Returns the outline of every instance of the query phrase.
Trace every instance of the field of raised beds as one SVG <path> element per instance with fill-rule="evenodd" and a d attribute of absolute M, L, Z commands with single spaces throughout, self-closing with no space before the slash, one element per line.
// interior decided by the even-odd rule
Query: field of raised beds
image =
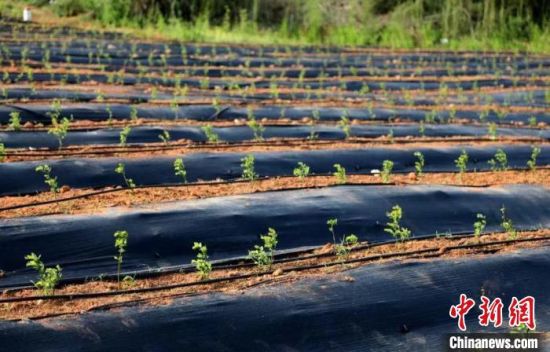
<path fill-rule="evenodd" d="M 445 334 L 460 331 L 448 311 L 464 293 L 475 300 L 532 296 L 536 299 L 536 332 L 550 330 L 550 128 L 550 55 L 430 51 L 397 51 L 361 48 L 210 45 L 146 41 L 114 34 L 0 21 L 0 351 L 38 351 L 354 351 L 443 350 Z M 512 331 L 510 327 L 480 327 L 473 312 L 466 317 L 469 331 Z"/>

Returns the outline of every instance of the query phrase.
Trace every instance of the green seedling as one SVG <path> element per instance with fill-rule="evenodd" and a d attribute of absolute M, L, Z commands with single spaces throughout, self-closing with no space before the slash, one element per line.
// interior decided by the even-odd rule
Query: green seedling
<path fill-rule="evenodd" d="M 329 230 L 331 233 L 333 237 L 333 244 L 336 245 L 336 237 L 335 233 L 334 228 L 337 224 L 337 218 L 327 219 L 327 223 Z"/>
<path fill-rule="evenodd" d="M 393 169 L 394 163 L 390 160 L 384 160 L 382 166 L 381 178 L 383 183 L 389 183 L 391 179 L 391 174 Z"/>
<path fill-rule="evenodd" d="M 255 173 L 254 166 L 254 157 L 251 153 L 242 158 L 241 160 L 242 174 L 242 178 L 246 180 L 252 181 L 256 180 L 259 176 L 259 175 Z"/>
<path fill-rule="evenodd" d="M 517 238 L 518 234 L 518 232 L 516 228 L 515 228 L 511 219 L 507 217 L 506 213 L 506 209 L 503 205 L 500 210 L 501 214 L 501 226 L 504 231 L 508 234 L 510 240 L 513 240 Z"/>
<path fill-rule="evenodd" d="M 316 109 L 312 111 L 311 128 L 310 135 L 309 133 L 308 139 L 311 140 L 316 140 L 318 137 L 318 133 L 317 135 L 315 127 L 318 122 L 319 122 L 320 118 L 320 111 L 317 109 Z"/>
<path fill-rule="evenodd" d="M 358 241 L 358 237 L 353 234 L 348 235 L 344 235 L 338 244 L 336 240 L 335 227 L 338 222 L 336 218 L 332 218 L 327 220 L 327 224 L 328 228 L 331 233 L 333 238 L 334 252 L 340 260 L 345 260 L 349 255 L 352 249 L 357 245 Z"/>
<path fill-rule="evenodd" d="M 129 289 L 135 287 L 136 283 L 135 277 L 128 275 L 126 275 L 122 280 L 122 288 L 127 289 Z"/>
<path fill-rule="evenodd" d="M 530 127 L 534 127 L 532 128 L 536 127 L 538 122 L 537 123 L 537 118 L 535 116 L 531 116 L 531 118 L 530 116 L 528 120 L 529 126 Z"/>
<path fill-rule="evenodd" d="M 293 170 L 293 175 L 301 180 L 302 180 L 309 175 L 310 171 L 310 167 L 306 165 L 306 164 L 302 162 L 298 162 L 298 163 L 297 167 Z"/>
<path fill-rule="evenodd" d="M 123 147 L 127 145 L 127 139 L 131 131 L 131 127 L 129 126 L 125 126 L 121 131 L 119 135 L 119 145 Z"/>
<path fill-rule="evenodd" d="M 45 184 L 49 186 L 50 190 L 51 193 L 55 196 L 59 191 L 59 186 L 57 181 L 57 177 L 53 177 L 51 174 L 52 169 L 49 165 L 43 164 L 45 165 L 40 165 L 35 168 L 35 171 L 43 174 Z"/>
<path fill-rule="evenodd" d="M 209 262 L 209 257 L 207 253 L 207 247 L 199 242 L 194 242 L 192 250 L 197 251 L 196 259 L 192 259 L 192 264 L 194 264 L 196 269 L 198 272 L 201 280 L 209 279 L 208 278 L 212 270 L 212 265 L 210 261 Z"/>
<path fill-rule="evenodd" d="M 265 131 L 265 127 L 254 119 L 250 119 L 247 123 L 248 127 L 251 128 L 254 134 L 254 140 L 257 141 L 261 141 L 264 139 L 263 136 L 263 132 Z"/>
<path fill-rule="evenodd" d="M 333 167 L 337 170 L 332 174 L 334 175 L 336 179 L 338 184 L 345 184 L 347 181 L 346 169 L 339 164 L 334 164 Z"/>
<path fill-rule="evenodd" d="M 350 121 L 349 119 L 347 110 L 344 110 L 344 113 L 341 115 L 340 120 L 338 123 L 338 124 L 344 133 L 346 139 L 350 138 L 351 134 L 351 128 Z"/>
<path fill-rule="evenodd" d="M 458 175 L 460 180 L 462 180 L 462 175 L 466 172 L 468 163 L 469 157 L 466 151 L 462 150 L 461 154 L 459 156 L 455 161 L 455 164 L 459 171 Z"/>
<path fill-rule="evenodd" d="M 70 124 L 70 120 L 65 117 L 63 117 L 60 122 L 57 118 L 52 117 L 51 122 L 52 126 L 48 129 L 48 134 L 52 134 L 56 137 L 58 141 L 59 149 L 63 148 L 62 147 L 63 141 L 65 138 L 68 132 Z"/>
<path fill-rule="evenodd" d="M 496 123 L 489 123 L 488 126 L 488 135 L 489 135 L 491 140 L 496 140 L 497 138 L 497 127 Z"/>
<path fill-rule="evenodd" d="M 403 242 L 409 239 L 411 234 L 410 230 L 400 225 L 403 213 L 402 208 L 398 205 L 393 206 L 391 211 L 386 213 L 386 215 L 390 220 L 387 225 L 384 229 L 384 231 L 390 234 L 399 241 Z"/>
<path fill-rule="evenodd" d="M 136 187 L 135 183 L 134 183 L 133 179 L 127 177 L 126 174 L 125 169 L 125 165 L 122 163 L 118 163 L 115 169 L 115 172 L 122 175 L 122 176 L 127 187 L 128 188 L 132 189 Z"/>
<path fill-rule="evenodd" d="M 165 145 L 169 145 L 168 144 L 171 138 L 170 134 L 167 130 L 163 130 L 161 134 L 158 135 L 158 137 Z"/>
<path fill-rule="evenodd" d="M 201 129 L 204 133 L 207 139 L 207 142 L 211 143 L 215 143 L 214 144 L 219 142 L 219 136 L 213 130 L 213 129 L 212 125 L 208 124 L 206 125 L 201 127 Z"/>
<path fill-rule="evenodd" d="M 39 280 L 35 282 L 31 281 L 36 288 L 42 290 L 44 295 L 53 295 L 56 287 L 62 277 L 61 271 L 62 271 L 61 267 L 58 265 L 54 267 L 46 268 L 41 259 L 41 255 L 37 255 L 34 253 L 25 256 L 26 263 L 26 267 L 32 268 L 37 271 L 39 276 Z"/>
<path fill-rule="evenodd" d="M 278 243 L 278 237 L 277 233 L 274 228 L 269 228 L 267 234 L 259 236 L 264 244 L 262 245 L 255 245 L 253 250 L 249 250 L 249 258 L 260 268 L 270 268 L 274 260 L 274 252 L 276 247 Z"/>
<path fill-rule="evenodd" d="M 136 123 L 138 118 L 138 112 L 137 107 L 132 105 L 130 108 L 130 118 L 132 122 Z"/>
<path fill-rule="evenodd" d="M 183 160 L 180 158 L 179 158 L 175 160 L 173 165 L 174 167 L 176 177 L 177 176 L 183 179 L 183 183 L 187 183 L 187 172 L 185 168 Z"/>
<path fill-rule="evenodd" d="M 123 261 L 123 257 L 127 247 L 128 241 L 128 236 L 129 236 L 127 231 L 116 231 L 114 234 L 115 241 L 114 245 L 117 250 L 117 255 L 113 257 L 117 263 L 117 281 L 120 289 L 120 278 L 121 268 Z"/>
<path fill-rule="evenodd" d="M 488 161 L 488 163 L 491 167 L 491 170 L 496 171 L 504 171 L 508 169 L 508 165 L 507 156 L 505 152 L 501 149 L 498 149 L 493 158 Z"/>
<path fill-rule="evenodd" d="M 16 111 L 14 111 L 9 114 L 10 117 L 8 127 L 9 130 L 18 131 L 22 128 L 21 127 L 20 113 Z"/>
<path fill-rule="evenodd" d="M 335 245 L 335 252 L 337 256 L 340 261 L 344 261 L 348 259 L 350 253 L 353 249 L 358 243 L 358 238 L 355 234 L 351 234 L 349 235 L 345 235 L 342 239 L 341 243 Z"/>
<path fill-rule="evenodd" d="M 5 160 L 6 154 L 5 145 L 2 143 L 0 143 L 0 162 L 3 162 Z"/>
<path fill-rule="evenodd" d="M 527 164 L 528 168 L 532 171 L 535 171 L 536 169 L 536 161 L 538 156 L 541 152 L 541 150 L 539 147 L 533 146 L 530 158 L 527 162 Z"/>
<path fill-rule="evenodd" d="M 418 151 L 413 153 L 415 154 L 414 155 L 417 159 L 415 162 L 415 173 L 416 177 L 420 178 L 423 174 L 423 169 L 425 165 L 425 159 L 422 153 Z"/>
<path fill-rule="evenodd" d="M 474 228 L 474 235 L 478 240 L 479 238 L 479 237 L 483 232 L 486 226 L 486 218 L 484 214 L 478 213 L 476 216 L 477 220 L 475 221 L 473 226 Z"/>

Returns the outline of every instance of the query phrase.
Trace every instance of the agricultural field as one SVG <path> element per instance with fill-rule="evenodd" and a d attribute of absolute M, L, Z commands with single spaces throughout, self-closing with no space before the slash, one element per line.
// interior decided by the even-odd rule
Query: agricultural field
<path fill-rule="evenodd" d="M 2 20 L 0 30 L 0 351 L 358 351 L 445 350 L 444 335 L 462 331 L 456 311 L 462 294 L 481 304 L 482 297 L 503 300 L 504 324 L 479 325 L 477 307 L 464 317 L 468 332 L 545 333 L 550 329 L 550 143 L 550 55 L 533 53 L 379 49 L 362 47 L 208 44 L 142 39 L 113 32 L 95 31 Z M 536 327 L 521 319 L 508 323 L 508 307 L 513 297 L 536 299 Z"/>

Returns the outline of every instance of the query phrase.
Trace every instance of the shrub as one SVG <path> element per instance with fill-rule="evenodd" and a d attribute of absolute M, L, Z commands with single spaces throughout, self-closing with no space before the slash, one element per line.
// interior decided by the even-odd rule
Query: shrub
<path fill-rule="evenodd" d="M 417 159 L 415 162 L 415 173 L 417 177 L 421 177 L 423 173 L 423 169 L 425 165 L 425 159 L 422 153 L 418 151 L 414 153 L 414 155 Z"/>
<path fill-rule="evenodd" d="M 259 175 L 255 173 L 254 166 L 255 160 L 253 155 L 249 154 L 242 158 L 241 160 L 242 174 L 242 178 L 246 180 L 252 181 L 256 180 L 259 176 Z"/>
<path fill-rule="evenodd" d="M 249 250 L 249 257 L 258 267 L 263 268 L 265 267 L 270 268 L 274 260 L 274 252 L 276 247 L 278 243 L 278 236 L 276 230 L 270 227 L 267 234 L 259 236 L 264 244 L 262 245 L 255 245 L 253 250 Z"/>
<path fill-rule="evenodd" d="M 129 126 L 125 126 L 121 131 L 119 135 L 119 145 L 124 147 L 125 146 L 127 145 L 127 139 L 131 131 L 131 127 Z"/>
<path fill-rule="evenodd" d="M 183 160 L 180 158 L 179 158 L 175 160 L 173 165 L 174 167 L 176 177 L 177 176 L 181 177 L 183 181 L 183 183 L 187 183 L 187 177 L 186 179 L 187 173 L 187 172 L 185 168 Z"/>
<path fill-rule="evenodd" d="M 123 260 L 123 256 L 126 251 L 128 240 L 128 231 L 116 231 L 114 234 L 115 241 L 114 245 L 117 250 L 117 255 L 113 257 L 117 262 L 117 280 L 120 289 L 120 278 L 121 268 Z"/>
<path fill-rule="evenodd" d="M 194 264 L 196 269 L 199 273 L 200 279 L 204 280 L 208 278 L 212 270 L 212 265 L 210 261 L 209 262 L 209 257 L 207 253 L 207 247 L 199 242 L 194 242 L 192 249 L 197 252 L 197 258 L 192 260 L 192 264 Z"/>
<path fill-rule="evenodd" d="M 43 164 L 45 165 L 40 165 L 35 168 L 35 171 L 43 174 L 45 184 L 49 186 L 50 188 L 51 193 L 55 195 L 59 192 L 59 188 L 57 180 L 57 177 L 52 177 L 51 173 L 52 169 L 49 165 Z"/>
<path fill-rule="evenodd" d="M 477 220 L 475 221 L 473 226 L 474 228 L 474 235 L 477 239 L 482 234 L 486 226 L 486 218 L 484 214 L 478 213 L 476 216 Z"/>
<path fill-rule="evenodd" d="M 400 221 L 403 215 L 402 208 L 398 205 L 393 206 L 391 211 L 386 213 L 386 215 L 390 220 L 387 225 L 384 231 L 390 234 L 399 241 L 403 242 L 409 239 L 411 234 L 410 230 L 400 225 Z"/>
<path fill-rule="evenodd" d="M 53 295 L 55 288 L 61 279 L 62 277 L 61 271 L 62 271 L 61 267 L 58 265 L 54 267 L 46 268 L 41 259 L 41 255 L 36 255 L 34 252 L 24 257 L 27 262 L 25 266 L 33 269 L 37 271 L 39 276 L 39 280 L 35 282 L 32 282 L 36 288 L 42 290 L 45 295 Z"/>
<path fill-rule="evenodd" d="M 504 171 L 508 169 L 507 155 L 506 154 L 502 149 L 498 149 L 496 152 L 494 157 L 487 162 L 491 166 L 491 170 L 496 171 Z"/>
<path fill-rule="evenodd" d="M 534 146 L 533 145 L 530 159 L 527 161 L 527 165 L 529 169 L 533 171 L 536 170 L 536 160 L 538 156 L 541 152 L 541 149 L 538 147 Z"/>
<path fill-rule="evenodd" d="M 298 163 L 297 167 L 293 170 L 293 174 L 294 176 L 299 178 L 302 180 L 309 175 L 310 171 L 310 167 L 306 165 L 306 164 L 302 162 L 298 162 Z"/>
<path fill-rule="evenodd" d="M 346 169 L 339 164 L 335 164 L 333 165 L 336 170 L 333 174 L 336 177 L 338 185 L 339 184 L 345 184 L 347 181 Z"/>
<path fill-rule="evenodd" d="M 21 127 L 20 113 L 16 111 L 14 111 L 9 114 L 9 116 L 10 116 L 8 128 L 11 130 L 18 131 L 22 128 Z"/>
<path fill-rule="evenodd" d="M 391 160 L 384 160 L 383 162 L 381 176 L 383 183 L 389 183 L 390 181 L 392 171 L 394 164 Z"/>
<path fill-rule="evenodd" d="M 207 140 L 207 142 L 214 143 L 218 143 L 219 141 L 219 136 L 213 130 L 213 129 L 212 125 L 208 124 L 206 125 L 201 127 L 201 128 L 205 135 Z"/>
<path fill-rule="evenodd" d="M 115 169 L 115 172 L 122 175 L 122 176 L 127 187 L 128 188 L 132 189 L 136 187 L 135 183 L 134 183 L 133 179 L 129 178 L 127 178 L 125 170 L 125 165 L 122 163 L 118 163 Z"/>

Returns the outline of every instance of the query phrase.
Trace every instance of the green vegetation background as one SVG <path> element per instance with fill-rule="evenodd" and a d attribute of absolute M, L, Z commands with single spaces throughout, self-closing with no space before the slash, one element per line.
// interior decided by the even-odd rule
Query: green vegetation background
<path fill-rule="evenodd" d="M 147 36 L 158 36 L 187 41 L 274 44 L 309 44 L 379 46 L 393 48 L 437 48 L 487 50 L 526 50 L 540 52 L 550 52 L 550 1 L 546 0 L 54 0 L 52 4 L 47 0 L 0 0 L 0 12 L 4 14 L 18 10 L 22 2 L 51 10 L 59 16 L 77 16 L 108 29 L 121 28 Z"/>

